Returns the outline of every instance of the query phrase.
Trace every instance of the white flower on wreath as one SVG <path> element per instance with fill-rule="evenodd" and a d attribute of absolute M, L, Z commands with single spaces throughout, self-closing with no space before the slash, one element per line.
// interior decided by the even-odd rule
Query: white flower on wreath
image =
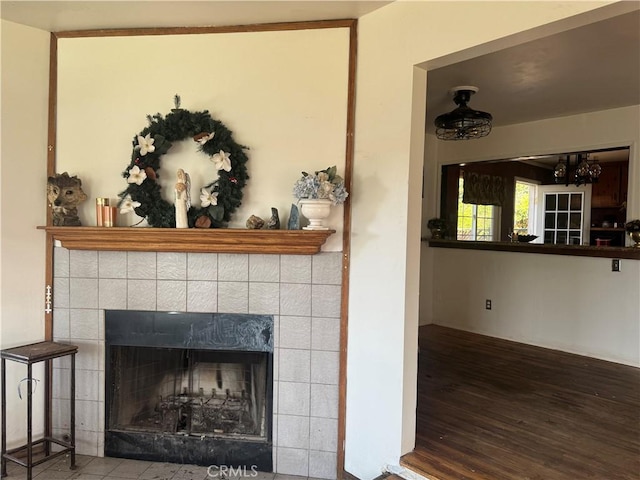
<path fill-rule="evenodd" d="M 211 205 L 217 205 L 217 197 L 219 192 L 209 192 L 206 188 L 202 188 L 200 197 L 202 208 L 207 207 Z"/>
<path fill-rule="evenodd" d="M 136 208 L 141 206 L 141 202 L 133 201 L 130 196 L 126 196 L 121 204 L 120 213 L 123 214 L 134 212 Z"/>
<path fill-rule="evenodd" d="M 151 134 L 147 134 L 144 138 L 140 135 L 137 136 L 138 146 L 136 146 L 140 151 L 140 156 L 144 156 L 148 153 L 155 151 L 155 147 L 153 144 L 155 139 L 151 138 Z"/>
<path fill-rule="evenodd" d="M 127 180 L 128 183 L 134 183 L 138 185 L 141 185 L 147 177 L 146 171 L 140 169 L 138 166 L 133 166 L 129 171 L 129 176 Z"/>
<path fill-rule="evenodd" d="M 206 143 L 210 140 L 214 138 L 215 132 L 211 132 L 211 133 L 200 138 L 198 138 L 197 142 L 201 145 L 207 144 Z"/>
<path fill-rule="evenodd" d="M 231 166 L 230 153 L 220 150 L 220 152 L 213 155 L 211 158 L 217 170 L 224 170 L 228 172 L 231 170 Z"/>

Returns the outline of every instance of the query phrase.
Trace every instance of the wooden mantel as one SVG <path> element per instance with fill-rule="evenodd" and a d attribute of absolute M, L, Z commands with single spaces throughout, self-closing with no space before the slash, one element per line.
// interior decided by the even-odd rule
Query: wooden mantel
<path fill-rule="evenodd" d="M 48 226 L 37 228 L 46 230 L 56 240 L 60 241 L 63 247 L 74 250 L 129 251 L 224 253 L 300 254 L 317 254 L 326 240 L 336 230 L 260 230 L 238 229 L 194 229 L 115 227 L 60 227 Z"/>

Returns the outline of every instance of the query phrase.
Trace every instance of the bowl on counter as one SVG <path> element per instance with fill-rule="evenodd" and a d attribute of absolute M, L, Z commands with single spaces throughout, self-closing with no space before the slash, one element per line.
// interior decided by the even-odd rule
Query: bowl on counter
<path fill-rule="evenodd" d="M 532 241 L 538 238 L 538 236 L 536 235 L 518 235 L 518 237 L 517 237 L 519 242 L 527 243 Z"/>

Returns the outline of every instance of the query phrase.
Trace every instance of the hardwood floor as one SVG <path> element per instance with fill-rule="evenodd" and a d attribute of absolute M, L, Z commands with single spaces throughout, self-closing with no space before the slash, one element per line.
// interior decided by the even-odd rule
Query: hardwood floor
<path fill-rule="evenodd" d="M 403 465 L 433 480 L 640 480 L 640 369 L 441 327 L 430 325 L 420 329 L 417 432 L 416 449 L 401 460 Z"/>

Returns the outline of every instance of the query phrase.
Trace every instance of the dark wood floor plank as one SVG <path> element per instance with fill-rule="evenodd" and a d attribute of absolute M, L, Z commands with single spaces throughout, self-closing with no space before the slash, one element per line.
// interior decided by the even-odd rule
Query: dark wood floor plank
<path fill-rule="evenodd" d="M 404 465 L 436 480 L 640 480 L 640 369 L 580 356 L 431 325 L 420 329 L 420 343 L 416 450 L 402 459 Z"/>

